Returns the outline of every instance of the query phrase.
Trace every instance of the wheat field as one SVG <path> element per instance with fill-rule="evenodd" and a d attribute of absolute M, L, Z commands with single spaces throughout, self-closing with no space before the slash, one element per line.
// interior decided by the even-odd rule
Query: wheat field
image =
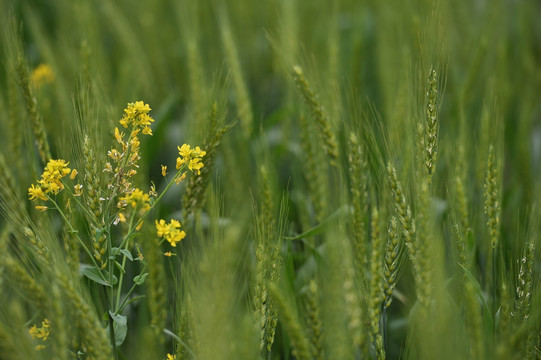
<path fill-rule="evenodd" d="M 541 100 L 541 5 L 538 1 L 352 0 L 271 0 L 262 2 L 235 0 L 168 1 L 0 0 L 0 359 L 177 359 L 541 359 Z"/>

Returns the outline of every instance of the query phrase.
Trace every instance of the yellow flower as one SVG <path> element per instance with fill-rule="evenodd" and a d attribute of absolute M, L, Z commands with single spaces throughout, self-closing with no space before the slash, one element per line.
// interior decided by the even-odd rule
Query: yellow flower
<path fill-rule="evenodd" d="M 175 179 L 175 182 L 177 186 L 180 182 L 181 182 L 186 178 L 186 174 L 184 171 L 181 176 Z"/>
<path fill-rule="evenodd" d="M 28 191 L 28 193 L 30 200 L 40 199 L 43 200 L 47 200 L 47 195 L 51 193 L 55 195 L 65 188 L 61 179 L 71 173 L 71 169 L 67 167 L 68 163 L 64 160 L 60 159 L 58 160 L 50 160 L 47 164 L 41 176 L 41 178 L 38 182 L 39 186 L 35 186 L 32 184 Z"/>
<path fill-rule="evenodd" d="M 184 144 L 180 147 L 177 147 L 179 151 L 179 155 L 185 158 L 189 158 L 191 156 L 192 152 L 190 149 L 190 145 L 186 144 Z"/>
<path fill-rule="evenodd" d="M 124 111 L 124 117 L 120 120 L 120 124 L 126 128 L 131 125 L 135 128 L 142 128 L 142 133 L 146 135 L 152 135 L 152 131 L 150 127 L 151 124 L 154 120 L 147 114 L 151 110 L 148 104 L 146 104 L 142 101 L 137 101 L 134 103 L 128 103 L 128 105 Z"/>
<path fill-rule="evenodd" d="M 184 231 L 176 230 L 172 232 L 169 237 L 166 237 L 166 239 L 170 244 L 172 247 L 176 247 L 176 243 L 179 242 L 186 237 L 186 233 Z"/>
<path fill-rule="evenodd" d="M 118 221 L 124 223 L 126 222 L 126 218 L 124 214 L 122 213 L 120 213 L 116 216 L 118 217 Z"/>
<path fill-rule="evenodd" d="M 114 135 L 116 140 L 118 143 L 123 145 L 123 138 L 124 134 L 120 132 L 118 128 L 116 126 L 115 128 Z"/>
<path fill-rule="evenodd" d="M 120 198 L 120 204 L 130 204 L 133 208 L 140 207 L 138 208 L 146 211 L 150 209 L 150 198 L 148 194 L 144 193 L 141 189 L 136 188 L 131 192 Z"/>
<path fill-rule="evenodd" d="M 186 233 L 180 229 L 181 225 L 176 219 L 172 219 L 168 225 L 162 218 L 158 222 L 156 219 L 156 225 L 157 233 L 158 237 L 162 237 L 169 242 L 172 247 L 176 247 L 176 243 L 179 242 L 186 237 Z"/>
<path fill-rule="evenodd" d="M 140 146 L 140 142 L 137 136 L 133 136 L 130 141 L 131 149 L 132 152 L 137 152 Z"/>
<path fill-rule="evenodd" d="M 176 360 L 176 355 L 172 355 L 168 353 L 167 356 L 166 360 Z"/>
<path fill-rule="evenodd" d="M 49 208 L 46 206 L 35 206 L 35 209 L 41 211 L 45 211 Z"/>
<path fill-rule="evenodd" d="M 201 163 L 199 158 L 193 158 L 195 159 L 191 159 L 188 165 L 188 168 L 193 172 L 194 170 L 197 171 L 198 175 L 200 175 L 200 170 L 204 165 L 205 164 Z"/>
<path fill-rule="evenodd" d="M 156 221 L 156 225 L 157 233 L 158 237 L 162 237 L 168 234 L 169 228 L 169 227 L 163 219 L 161 219 L 160 218 L 159 223 L 157 219 Z"/>
<path fill-rule="evenodd" d="M 161 172 L 163 177 L 165 177 L 167 174 L 167 166 L 161 165 Z"/>
<path fill-rule="evenodd" d="M 42 85 L 46 83 L 50 83 L 54 81 L 55 76 L 53 70 L 49 65 L 45 64 L 39 64 L 32 72 L 31 77 L 31 81 L 34 85 L 34 86 L 38 88 Z"/>
<path fill-rule="evenodd" d="M 32 200 L 38 199 L 43 200 L 47 200 L 47 197 L 46 197 L 44 192 L 43 191 L 40 187 L 36 187 L 32 184 L 30 188 L 28 189 L 29 199 Z"/>
<path fill-rule="evenodd" d="M 170 251 L 166 252 L 165 251 L 164 256 L 170 257 L 173 256 L 172 252 Z"/>
<path fill-rule="evenodd" d="M 197 147 L 193 150 L 192 151 L 194 157 L 200 157 L 200 158 L 207 154 L 206 153 L 206 152 L 201 150 L 199 146 L 195 146 Z"/>
<path fill-rule="evenodd" d="M 176 147 L 178 148 L 180 157 L 177 157 L 176 162 L 176 168 L 179 169 L 185 164 L 187 163 L 189 168 L 192 172 L 196 170 L 199 176 L 200 174 L 200 169 L 205 165 L 201 162 L 201 158 L 206 155 L 206 152 L 200 149 L 197 145 L 195 149 L 191 149 L 190 145 L 184 144 L 180 147 Z"/>
<path fill-rule="evenodd" d="M 77 177 L 78 171 L 75 169 L 73 169 L 70 175 L 70 178 L 71 180 L 75 179 L 76 175 Z"/>
<path fill-rule="evenodd" d="M 45 342 L 48 338 L 50 334 L 50 329 L 49 331 L 50 325 L 48 319 L 44 319 L 42 322 L 42 327 L 40 328 L 36 328 L 38 327 L 34 324 L 29 330 L 29 332 L 33 339 L 40 339 Z"/>

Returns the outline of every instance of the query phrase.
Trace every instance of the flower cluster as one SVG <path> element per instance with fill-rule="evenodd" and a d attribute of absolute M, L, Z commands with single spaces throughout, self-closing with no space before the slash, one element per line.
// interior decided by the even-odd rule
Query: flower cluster
<path fill-rule="evenodd" d="M 47 164 L 36 187 L 33 183 L 28 190 L 28 193 L 30 200 L 40 199 L 41 200 L 48 200 L 47 195 L 52 194 L 57 195 L 60 191 L 64 189 L 64 185 L 61 179 L 71 173 L 73 174 L 69 178 L 74 179 L 77 174 L 77 169 L 72 170 L 67 167 L 68 163 L 64 160 L 60 159 L 58 160 L 50 160 Z"/>
<path fill-rule="evenodd" d="M 149 126 L 154 121 L 148 114 L 150 107 L 142 101 L 138 101 L 130 104 L 124 109 L 124 115 L 120 122 L 121 125 L 126 128 L 131 127 L 128 139 L 126 141 L 124 133 L 115 126 L 114 135 L 117 142 L 121 147 L 117 149 L 115 148 L 108 151 L 108 155 L 112 160 L 115 165 L 113 170 L 113 165 L 107 161 L 104 171 L 113 174 L 114 182 L 109 184 L 110 187 L 119 186 L 119 193 L 124 193 L 129 192 L 132 187 L 130 180 L 136 173 L 139 167 L 138 162 L 140 159 L 140 141 L 138 136 L 140 132 L 147 135 L 153 135 Z"/>
<path fill-rule="evenodd" d="M 34 86 L 38 88 L 47 83 L 51 83 L 54 81 L 55 75 L 52 69 L 49 65 L 45 64 L 41 64 L 35 68 L 32 72 L 31 77 L 31 81 L 34 85 Z"/>
<path fill-rule="evenodd" d="M 50 334 L 50 324 L 47 318 L 42 321 L 42 327 L 40 328 L 36 328 L 38 327 L 34 324 L 29 330 L 29 332 L 33 339 L 39 339 L 44 342 L 47 340 Z M 37 345 L 35 350 L 41 350 L 45 348 L 45 346 L 43 345 Z"/>
<path fill-rule="evenodd" d="M 167 224 L 164 219 L 160 219 L 159 223 L 156 219 L 156 225 L 157 233 L 158 237 L 162 237 L 169 242 L 172 247 L 176 247 L 176 243 L 180 241 L 185 238 L 186 234 L 184 231 L 180 230 L 181 225 L 180 222 L 172 218 L 169 224 Z"/>
<path fill-rule="evenodd" d="M 134 209 L 138 211 L 142 214 L 148 211 L 151 207 L 149 194 L 144 193 L 141 189 L 136 188 L 131 191 L 124 194 L 126 195 L 120 197 L 117 206 L 120 209 L 125 209 L 129 205 Z M 126 222 L 126 216 L 121 211 L 118 215 L 117 221 L 115 221 L 115 225 L 119 222 Z M 142 221 L 139 226 L 138 230 L 142 224 Z"/>
<path fill-rule="evenodd" d="M 184 144 L 180 147 L 178 147 L 180 157 L 177 157 L 176 162 L 176 168 L 180 169 L 182 165 L 187 164 L 189 169 L 193 172 L 193 171 L 197 171 L 198 175 L 200 174 L 200 169 L 205 165 L 201 162 L 201 158 L 206 155 L 205 151 L 201 150 L 199 146 L 196 146 L 195 149 L 191 149 L 190 145 Z"/>
<path fill-rule="evenodd" d="M 150 209 L 150 199 L 149 195 L 145 193 L 144 194 L 142 190 L 135 188 L 134 190 L 126 194 L 122 197 L 120 197 L 118 207 L 122 208 L 129 204 L 134 208 L 138 208 L 146 211 Z"/>
<path fill-rule="evenodd" d="M 123 109 L 125 113 L 123 117 L 120 121 L 120 124 L 127 128 L 130 124 L 135 129 L 142 128 L 142 133 L 146 135 L 152 135 L 152 131 L 149 126 L 154 121 L 148 114 L 151 109 L 148 104 L 146 104 L 142 101 L 137 101 L 134 103 L 128 103 L 127 109 Z"/>

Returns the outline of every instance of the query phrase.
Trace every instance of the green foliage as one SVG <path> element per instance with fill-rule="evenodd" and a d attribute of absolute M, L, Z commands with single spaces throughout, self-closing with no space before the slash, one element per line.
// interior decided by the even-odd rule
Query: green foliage
<path fill-rule="evenodd" d="M 1 359 L 165 359 L 172 353 L 179 359 L 385 359 L 540 359 L 541 342 L 541 272 L 536 259 L 540 257 L 541 112 L 538 96 L 541 91 L 541 33 L 537 24 L 541 6 L 537 1 L 379 1 L 281 0 L 258 2 L 235 0 L 70 1 L 0 0 L 0 349 Z M 65 159 L 57 175 L 42 171 L 51 159 Z M 70 181 L 67 166 L 81 172 Z M 176 149 L 188 142 L 202 148 Z M 130 106 L 139 108 L 139 115 L 130 115 Z"/>

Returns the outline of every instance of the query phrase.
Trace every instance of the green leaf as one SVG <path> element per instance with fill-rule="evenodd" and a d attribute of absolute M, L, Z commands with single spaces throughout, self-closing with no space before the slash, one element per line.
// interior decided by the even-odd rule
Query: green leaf
<path fill-rule="evenodd" d="M 96 266 L 82 265 L 81 264 L 80 270 L 80 274 L 86 277 L 95 282 L 105 286 L 112 287 L 112 285 L 108 282 L 103 279 L 101 275 L 101 271 Z"/>
<path fill-rule="evenodd" d="M 127 331 L 127 317 L 123 315 L 117 314 L 110 310 L 109 313 L 113 321 L 113 327 L 115 336 L 115 340 L 116 346 L 121 346 L 124 341 L 126 337 Z"/>
<path fill-rule="evenodd" d="M 111 248 L 109 259 L 112 260 L 114 260 L 119 253 L 119 251 L 120 249 L 116 247 L 112 247 L 114 248 Z"/>
<path fill-rule="evenodd" d="M 120 252 L 127 258 L 131 261 L 133 261 L 133 257 L 129 250 L 125 249 L 120 250 Z"/>
<path fill-rule="evenodd" d="M 325 231 L 328 227 L 331 224 L 335 221 L 345 216 L 350 216 L 352 213 L 352 208 L 346 205 L 339 208 L 326 219 L 317 225 L 300 234 L 296 236 L 290 237 L 284 237 L 284 239 L 289 240 L 299 240 L 308 237 L 314 236 L 319 234 Z"/>
<path fill-rule="evenodd" d="M 142 285 L 145 281 L 145 280 L 149 273 L 144 273 L 142 274 L 137 276 L 133 278 L 134 283 L 138 285 Z"/>
<path fill-rule="evenodd" d="M 127 272 L 125 270 L 119 262 L 115 260 L 114 263 L 117 268 L 124 274 Z"/>
<path fill-rule="evenodd" d="M 118 283 L 118 279 L 113 273 L 112 278 L 111 284 L 113 285 L 116 285 Z"/>
<path fill-rule="evenodd" d="M 491 312 L 484 295 L 480 285 L 476 278 L 473 275 L 466 267 L 461 264 L 458 265 L 463 269 L 465 274 L 468 279 L 473 285 L 476 292 L 482 303 L 485 312 L 487 316 L 485 317 L 486 321 L 486 327 L 491 330 L 493 326 L 493 321 Z"/>

